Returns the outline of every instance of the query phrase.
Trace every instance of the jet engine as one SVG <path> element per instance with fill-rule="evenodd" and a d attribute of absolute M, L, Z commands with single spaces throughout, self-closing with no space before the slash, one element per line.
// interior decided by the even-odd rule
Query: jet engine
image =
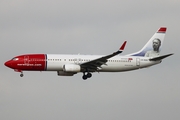
<path fill-rule="evenodd" d="M 72 64 L 65 64 L 63 67 L 63 71 L 66 72 L 80 72 L 81 70 L 81 69 L 80 65 Z"/>

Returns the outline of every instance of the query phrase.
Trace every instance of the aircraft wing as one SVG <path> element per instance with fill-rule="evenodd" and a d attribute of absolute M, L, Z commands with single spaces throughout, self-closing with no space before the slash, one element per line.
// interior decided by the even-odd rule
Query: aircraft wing
<path fill-rule="evenodd" d="M 92 72 L 99 71 L 97 70 L 101 69 L 101 65 L 106 65 L 106 63 L 108 59 L 117 55 L 123 52 L 124 49 L 127 41 L 125 41 L 119 49 L 119 50 L 109 55 L 105 56 L 104 56 L 100 58 L 95 59 L 81 64 L 80 65 L 83 71 L 87 71 Z"/>

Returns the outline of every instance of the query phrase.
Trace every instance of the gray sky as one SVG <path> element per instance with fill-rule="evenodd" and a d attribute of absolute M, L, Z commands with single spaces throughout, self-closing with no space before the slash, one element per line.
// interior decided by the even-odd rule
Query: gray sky
<path fill-rule="evenodd" d="M 0 0 L 0 53 L 1 57 L 0 62 L 0 120 L 42 120 L 57 119 L 68 120 L 72 119 L 85 120 L 117 120 L 121 119 L 128 120 L 155 120 L 159 119 L 168 120 L 170 119 L 175 120 L 180 119 L 180 93 L 179 70 L 179 34 L 180 29 L 179 24 L 180 18 L 179 14 L 180 8 L 180 1 L 176 0 L 153 0 L 149 1 L 140 0 L 132 1 L 128 0 L 124 1 L 114 0 L 90 0 L 92 1 L 78 0 L 74 1 L 70 0 L 15 0 Z M 4 66 L 4 62 L 17 55 L 28 53 L 39 53 L 92 54 L 108 54 L 117 50 L 124 40 L 128 41 L 126 48 L 123 54 L 128 54 L 139 50 L 156 31 L 160 26 L 165 26 L 168 28 L 161 54 L 172 53 L 176 54 L 164 60 L 161 64 L 145 69 L 135 71 L 118 73 L 94 73 L 92 78 L 85 81 L 81 80 L 82 74 L 78 74 L 73 77 L 58 77 L 55 72 L 24 72 L 25 76 L 21 79 L 18 73 Z"/>

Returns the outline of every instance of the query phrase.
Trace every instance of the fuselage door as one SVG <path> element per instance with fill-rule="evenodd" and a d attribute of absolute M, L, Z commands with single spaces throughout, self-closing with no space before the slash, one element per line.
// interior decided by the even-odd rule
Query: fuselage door
<path fill-rule="evenodd" d="M 29 64 L 29 56 L 24 56 L 24 64 Z"/>
<path fill-rule="evenodd" d="M 140 66 L 140 58 L 136 58 L 136 65 L 139 66 Z"/>

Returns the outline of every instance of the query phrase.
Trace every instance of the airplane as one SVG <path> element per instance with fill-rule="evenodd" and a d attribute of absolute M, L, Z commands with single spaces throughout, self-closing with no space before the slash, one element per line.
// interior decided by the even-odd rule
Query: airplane
<path fill-rule="evenodd" d="M 119 49 L 111 54 L 107 55 L 83 55 L 77 54 L 79 55 L 57 54 L 27 54 L 21 55 L 14 57 L 10 60 L 4 63 L 4 65 L 12 69 L 17 72 L 21 72 L 20 77 L 23 77 L 23 71 L 56 71 L 58 76 L 72 76 L 80 72 L 83 73 L 82 79 L 85 80 L 92 77 L 92 73 L 95 72 L 119 72 L 135 70 L 142 68 L 145 68 L 161 63 L 163 59 L 169 56 L 173 55 L 173 53 L 164 55 L 160 55 L 160 53 L 164 39 L 167 27 L 160 27 L 157 31 L 150 39 L 140 51 L 122 56 L 118 54 L 122 53 L 126 45 L 127 41 L 125 41 Z"/>

